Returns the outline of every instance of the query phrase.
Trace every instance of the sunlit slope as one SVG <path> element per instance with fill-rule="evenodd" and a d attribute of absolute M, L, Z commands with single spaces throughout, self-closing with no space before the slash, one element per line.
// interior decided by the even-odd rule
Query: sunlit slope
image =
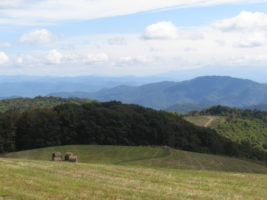
<path fill-rule="evenodd" d="M 178 200 L 182 199 L 215 200 L 228 199 L 265 200 L 267 195 L 267 175 L 259 174 L 249 174 L 187 170 L 159 168 L 156 169 L 127 166 L 103 164 L 89 164 L 42 161 L 7 159 L 0 159 L 0 199 L 22 199 L 33 200 L 55 199 L 59 200 L 64 199 L 69 199 L 112 200 L 117 199 L 130 200 L 134 199 L 139 200 L 147 199 L 152 200 Z"/>
<path fill-rule="evenodd" d="M 7 154 L 6 156 L 10 158 L 41 160 L 51 160 L 51 156 L 53 152 L 72 152 L 78 155 L 79 162 L 84 163 L 107 164 L 112 164 L 127 165 L 147 167 L 176 168 L 185 169 L 208 170 L 230 171 L 254 173 L 267 173 L 267 167 L 261 164 L 258 164 L 253 161 L 248 161 L 229 157 L 196 153 L 178 150 L 167 147 L 142 147 L 120 146 L 103 146 L 85 145 L 83 146 L 76 145 L 72 146 L 66 146 L 50 147 Z"/>
<path fill-rule="evenodd" d="M 237 117 L 232 117 L 227 119 L 227 116 L 216 116 L 201 115 L 197 116 L 186 116 L 185 119 L 190 122 L 194 124 L 199 126 L 208 127 L 214 129 L 219 134 L 235 142 L 239 143 L 248 144 L 254 148 L 258 149 L 262 151 L 267 151 L 267 128 L 266 123 L 262 121 L 257 119 L 258 118 L 253 119 Z"/>
<path fill-rule="evenodd" d="M 190 122 L 196 125 L 206 127 L 215 127 L 220 124 L 223 124 L 225 121 L 225 117 L 221 116 L 205 116 L 201 115 L 199 116 L 186 116 L 185 119 Z"/>

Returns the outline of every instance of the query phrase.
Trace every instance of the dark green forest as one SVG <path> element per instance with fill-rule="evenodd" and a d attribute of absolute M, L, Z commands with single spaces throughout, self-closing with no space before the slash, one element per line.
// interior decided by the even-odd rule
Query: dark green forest
<path fill-rule="evenodd" d="M 65 104 L 59 105 L 53 108 L 33 108 L 26 111 L 10 111 L 0 114 L 0 152 L 7 152 L 52 146 L 62 145 L 81 144 L 118 145 L 165 145 L 179 149 L 197 152 L 209 153 L 256 159 L 261 160 L 267 160 L 267 154 L 251 147 L 238 144 L 218 134 L 214 130 L 196 126 L 186 121 L 179 115 L 163 111 L 159 111 L 135 105 L 126 105 L 115 101 L 103 103 L 70 104 Z"/>

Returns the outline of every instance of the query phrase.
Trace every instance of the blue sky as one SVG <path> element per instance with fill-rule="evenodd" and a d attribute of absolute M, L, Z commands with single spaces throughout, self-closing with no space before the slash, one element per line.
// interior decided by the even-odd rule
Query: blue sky
<path fill-rule="evenodd" d="M 267 68 L 267 11 L 267 1 L 243 0 L 150 0 L 143 1 L 139 0 L 99 0 L 95 1 L 89 0 L 35 0 L 0 0 L 0 75 L 40 75 L 63 76 L 96 75 L 111 75 L 115 76 L 128 75 L 136 75 L 140 76 L 166 74 L 170 72 L 189 71 L 214 67 L 216 72 L 219 66 L 226 69 L 218 71 L 227 71 L 238 72 L 242 66 L 249 71 L 253 68 L 263 71 Z"/>

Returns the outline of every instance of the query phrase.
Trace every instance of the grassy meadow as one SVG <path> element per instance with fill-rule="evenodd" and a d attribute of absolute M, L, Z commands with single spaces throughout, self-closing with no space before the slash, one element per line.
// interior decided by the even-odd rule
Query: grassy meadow
<path fill-rule="evenodd" d="M 44 161 L 11 159 L 0 159 L 0 199 L 41 199 L 39 200 L 55 199 L 59 200 L 64 199 L 117 200 L 155 200 L 188 200 L 192 199 L 205 200 L 229 200 L 227 199 L 265 200 L 267 195 L 267 175 L 259 174 L 254 174 L 226 172 L 213 172 L 194 170 L 159 168 L 147 168 L 132 166 L 128 166 L 105 164 L 95 164 L 73 163 Z"/>
<path fill-rule="evenodd" d="M 72 152 L 78 156 L 79 162 L 84 163 L 102 164 L 123 165 L 144 167 L 161 168 L 191 169 L 200 170 L 226 171 L 233 172 L 258 173 L 267 173 L 267 167 L 262 164 L 255 163 L 255 161 L 244 160 L 223 156 L 182 151 L 167 147 L 162 147 L 154 146 L 156 147 L 142 146 L 138 147 L 132 146 L 109 146 L 87 145 L 73 145 L 69 146 L 61 146 L 44 148 L 24 151 L 6 154 L 6 157 L 19 159 L 42 160 L 46 161 L 51 160 L 51 156 L 53 152 Z"/>
<path fill-rule="evenodd" d="M 216 127 L 216 126 L 225 122 L 225 117 L 221 116 L 186 116 L 185 119 L 190 122 L 196 125 L 206 127 Z"/>

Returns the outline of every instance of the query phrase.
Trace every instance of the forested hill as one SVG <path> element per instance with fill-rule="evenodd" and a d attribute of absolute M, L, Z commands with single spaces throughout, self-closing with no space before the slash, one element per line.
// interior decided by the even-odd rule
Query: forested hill
<path fill-rule="evenodd" d="M 267 112 L 265 111 L 255 110 L 245 109 L 241 109 L 233 108 L 225 106 L 213 106 L 213 107 L 203 110 L 199 112 L 194 112 L 202 115 L 207 115 L 220 116 L 235 117 L 251 119 L 255 120 L 256 119 L 261 120 L 261 121 L 266 123 L 267 126 Z"/>
<path fill-rule="evenodd" d="M 197 152 L 201 152 L 251 158 L 263 160 L 267 160 L 267 154 L 251 148 L 245 148 L 221 136 L 211 129 L 196 126 L 186 121 L 180 116 L 170 113 L 162 111 L 157 111 L 135 105 L 127 105 L 117 102 L 106 102 L 108 103 L 71 104 L 63 104 L 53 108 L 35 109 L 30 109 L 24 112 L 9 112 L 0 114 L 0 152 L 6 152 L 51 146 L 63 145 L 80 144 L 121 145 L 165 145 L 179 149 Z"/>
<path fill-rule="evenodd" d="M 74 98 L 69 98 L 51 97 L 37 97 L 33 98 L 15 98 L 0 100 L 0 112 L 13 111 L 25 111 L 29 109 L 42 108 L 51 108 L 58 105 L 66 103 L 72 103 L 79 104 L 88 103 L 92 102 L 92 101 L 88 99 Z"/>
<path fill-rule="evenodd" d="M 194 111 L 201 111 L 215 106 L 199 104 L 175 104 L 163 110 L 174 112 L 177 112 L 183 114 L 185 114 Z M 251 110 L 266 111 L 267 113 L 267 104 L 256 104 L 258 105 L 253 105 L 247 106 L 237 107 L 238 109 L 245 110 Z"/>
<path fill-rule="evenodd" d="M 199 112 L 195 111 L 188 114 L 185 118 L 191 122 L 199 125 L 209 127 L 215 130 L 219 134 L 232 140 L 244 146 L 249 146 L 253 148 L 258 150 L 267 152 L 267 112 L 256 110 L 245 110 L 233 108 L 222 106 L 215 106 L 208 109 Z"/>
<path fill-rule="evenodd" d="M 75 93 L 57 93 L 51 94 L 52 96 L 71 97 L 78 97 L 94 99 L 104 101 L 117 100 L 126 103 L 132 103 L 157 109 L 165 109 L 176 104 L 225 105 L 239 107 L 267 103 L 267 84 L 262 84 L 248 80 L 229 77 L 217 76 L 207 76 L 203 77 L 199 77 L 188 81 L 176 82 L 162 82 L 144 85 L 136 87 L 122 86 L 109 89 L 105 89 L 94 93 L 79 92 Z"/>

